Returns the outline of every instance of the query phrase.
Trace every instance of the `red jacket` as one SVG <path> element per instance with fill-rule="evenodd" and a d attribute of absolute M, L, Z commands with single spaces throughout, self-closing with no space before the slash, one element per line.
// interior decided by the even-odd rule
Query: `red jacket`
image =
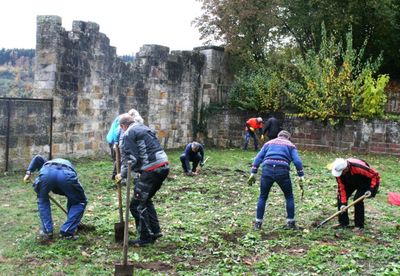
<path fill-rule="evenodd" d="M 257 122 L 257 118 L 250 118 L 250 119 L 246 121 L 246 127 L 248 128 L 252 127 L 254 129 L 262 129 L 263 125 L 262 122 Z"/>
<path fill-rule="evenodd" d="M 363 188 L 367 190 L 369 189 L 373 189 L 377 190 L 380 184 L 380 176 L 378 172 L 372 168 L 364 161 L 359 159 L 353 158 L 348 158 L 347 160 L 348 164 L 347 171 L 340 176 L 336 178 L 338 185 L 338 196 L 342 204 L 346 204 L 347 202 L 346 185 L 356 185 L 357 188 Z"/>

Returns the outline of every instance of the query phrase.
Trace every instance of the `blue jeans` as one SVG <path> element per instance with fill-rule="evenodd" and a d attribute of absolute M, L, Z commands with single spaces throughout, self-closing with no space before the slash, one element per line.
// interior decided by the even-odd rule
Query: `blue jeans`
<path fill-rule="evenodd" d="M 253 138 L 255 150 L 258 150 L 258 142 L 254 132 L 250 131 L 246 131 L 245 141 L 244 143 L 243 150 L 247 150 L 248 146 L 248 144 L 251 136 Z"/>
<path fill-rule="evenodd" d="M 37 194 L 37 199 L 39 215 L 41 220 L 41 228 L 45 233 L 49 233 L 53 232 L 53 224 L 49 196 L 50 191 L 67 197 L 67 219 L 61 227 L 60 231 L 70 234 L 74 234 L 81 220 L 87 203 L 87 199 L 84 191 L 78 180 L 76 172 L 66 167 L 55 164 L 52 164 L 43 166 L 38 177 L 35 179 L 34 188 Z"/>
<path fill-rule="evenodd" d="M 262 173 L 260 189 L 260 195 L 258 200 L 256 216 L 256 220 L 262 220 L 264 216 L 266 203 L 271 188 L 275 181 L 277 183 L 283 192 L 285 197 L 286 203 L 287 219 L 294 219 L 295 211 L 295 206 L 292 185 L 289 173 L 289 168 L 284 166 L 264 165 Z"/>
<path fill-rule="evenodd" d="M 181 155 L 180 158 L 182 165 L 183 171 L 186 173 L 190 171 L 195 172 L 199 163 L 200 162 L 202 157 L 200 153 L 198 152 L 192 152 L 187 156 L 184 154 Z M 191 169 L 190 162 L 193 162 L 193 166 Z"/>

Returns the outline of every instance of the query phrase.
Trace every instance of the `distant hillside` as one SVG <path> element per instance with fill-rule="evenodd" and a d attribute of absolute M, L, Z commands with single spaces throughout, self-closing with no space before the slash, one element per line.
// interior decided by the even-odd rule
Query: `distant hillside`
<path fill-rule="evenodd" d="M 34 72 L 33 68 L 34 64 L 35 50 L 31 49 L 6 49 L 2 48 L 4 49 L 0 49 L 0 97 L 30 97 L 32 93 L 34 77 Z"/>

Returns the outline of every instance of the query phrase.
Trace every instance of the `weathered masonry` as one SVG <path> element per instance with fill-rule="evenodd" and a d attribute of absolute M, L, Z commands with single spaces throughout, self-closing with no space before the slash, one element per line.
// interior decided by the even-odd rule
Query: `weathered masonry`
<path fill-rule="evenodd" d="M 231 81 L 223 49 L 215 47 L 199 48 L 192 51 L 174 51 L 170 53 L 168 47 L 156 45 L 144 45 L 136 55 L 134 64 L 126 64 L 117 57 L 115 48 L 110 45 L 107 36 L 99 32 L 99 25 L 91 22 L 73 21 L 72 31 L 65 31 L 61 24 L 61 18 L 56 16 L 37 16 L 37 35 L 35 81 L 35 98 L 53 98 L 54 104 L 53 155 L 69 155 L 80 156 L 107 151 L 105 137 L 111 123 L 116 116 L 133 108 L 138 109 L 148 125 L 155 129 L 164 147 L 175 148 L 183 146 L 195 136 L 201 109 L 213 102 L 218 102 L 226 98 L 224 87 Z"/>
<path fill-rule="evenodd" d="M 32 102 L 4 99 L 0 99 L 0 152 L 9 152 L 0 156 L 0 170 L 22 170 L 34 154 L 51 155 L 55 157 L 78 157 L 109 153 L 105 138 L 109 127 L 116 116 L 133 108 L 137 109 L 151 128 L 155 129 L 162 144 L 166 149 L 181 148 L 195 138 L 209 146 L 228 147 L 239 147 L 243 144 L 244 123 L 249 117 L 260 116 L 266 118 L 268 114 L 258 114 L 232 110 L 211 108 L 227 102 L 227 90 L 233 80 L 228 57 L 220 47 L 201 47 L 188 51 L 169 51 L 168 47 L 157 45 L 144 45 L 136 55 L 134 63 L 128 64 L 118 58 L 106 35 L 99 32 L 99 25 L 92 22 L 73 21 L 72 31 L 66 31 L 62 26 L 60 16 L 38 16 L 34 94 Z M 341 128 L 334 128 L 312 121 L 282 115 L 283 126 L 292 133 L 293 140 L 300 149 L 317 149 L 334 151 L 390 154 L 400 156 L 400 125 L 396 122 L 375 120 L 371 121 L 346 121 Z M 392 113 L 400 113 L 399 93 L 390 94 L 386 109 Z"/>

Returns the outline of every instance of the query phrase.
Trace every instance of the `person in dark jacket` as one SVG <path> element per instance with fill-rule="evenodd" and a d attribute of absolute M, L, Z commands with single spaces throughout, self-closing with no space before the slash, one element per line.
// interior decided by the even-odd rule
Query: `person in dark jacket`
<path fill-rule="evenodd" d="M 256 215 L 256 220 L 254 226 L 254 230 L 260 230 L 263 222 L 266 202 L 271 188 L 274 182 L 277 183 L 284 194 L 286 202 L 287 220 L 286 229 L 297 229 L 295 222 L 295 205 L 290 174 L 290 163 L 293 162 L 297 170 L 297 174 L 300 181 L 304 181 L 304 175 L 302 162 L 299 156 L 295 145 L 290 142 L 290 133 L 284 130 L 279 132 L 278 137 L 265 143 L 253 162 L 250 177 L 248 181 L 249 185 L 253 184 L 255 181 L 255 175 L 257 172 L 258 168 L 262 163 L 262 172 L 260 190 L 260 195 L 258 201 Z"/>
<path fill-rule="evenodd" d="M 113 180 L 115 180 L 115 175 L 117 174 L 116 165 L 116 155 L 115 151 L 118 150 L 117 147 L 119 144 L 120 137 L 122 133 L 121 129 L 119 125 L 119 119 L 120 115 L 118 115 L 114 120 L 107 134 L 106 138 L 108 145 L 109 143 L 110 151 L 113 163 L 113 172 L 111 178 Z M 131 109 L 127 112 L 132 116 L 140 116 L 139 112 L 135 109 Z"/>
<path fill-rule="evenodd" d="M 197 167 L 200 163 L 201 168 L 204 164 L 204 146 L 199 143 L 194 141 L 194 142 L 187 144 L 180 158 L 182 165 L 183 171 L 189 176 L 197 175 Z M 190 162 L 192 162 L 192 167 L 191 169 Z"/>
<path fill-rule="evenodd" d="M 47 241 L 53 239 L 53 224 L 49 196 L 50 191 L 56 194 L 62 195 L 67 197 L 67 219 L 61 227 L 60 232 L 60 238 L 75 239 L 75 235 L 77 228 L 81 221 L 87 204 L 87 198 L 83 188 L 78 179 L 77 172 L 69 160 L 59 158 L 48 161 L 40 155 L 36 155 L 31 161 L 26 172 L 24 179 L 25 182 L 30 182 L 31 175 L 34 171 L 39 170 L 39 174 L 32 185 L 37 195 L 37 201 L 40 219 L 41 219 L 41 229 L 39 235 L 40 241 Z"/>
<path fill-rule="evenodd" d="M 135 174 L 134 181 L 134 193 L 130 205 L 130 210 L 135 220 L 136 227 L 139 234 L 139 239 L 129 241 L 129 244 L 135 246 L 143 246 L 154 243 L 156 239 L 162 236 L 157 215 L 152 199 L 156 193 L 161 187 L 169 172 L 169 167 L 168 158 L 161 146 L 153 130 L 143 124 L 140 115 L 132 116 L 128 114 L 123 114 L 120 118 L 120 126 L 124 133 L 121 140 L 121 158 L 122 162 L 121 169 L 121 175 L 116 176 L 117 181 L 127 177 L 127 171 L 128 161 L 132 161 L 132 170 Z"/>
<path fill-rule="evenodd" d="M 264 139 L 265 134 L 268 138 L 268 140 L 271 140 L 277 138 L 278 133 L 281 131 L 281 127 L 279 122 L 275 117 L 271 116 L 271 117 L 267 119 L 264 130 L 263 129 L 263 134 L 261 137 L 262 140 L 265 140 Z"/>
<path fill-rule="evenodd" d="M 374 169 L 370 167 L 368 163 L 360 159 L 352 158 L 345 159 L 341 158 L 337 158 L 332 165 L 332 175 L 335 176 L 338 184 L 338 193 L 337 197 L 338 201 L 338 210 L 340 210 L 346 206 L 349 199 L 353 192 L 355 192 L 353 200 L 357 199 L 365 194 L 369 191 L 371 193 L 370 198 L 375 197 L 380 184 L 380 174 Z M 364 203 L 362 201 L 354 205 L 355 210 L 354 217 L 355 226 L 353 230 L 356 232 L 362 231 L 364 227 Z M 342 227 L 347 227 L 349 224 L 348 212 L 343 212 L 338 216 L 339 224 L 334 226 L 335 228 Z"/>
<path fill-rule="evenodd" d="M 243 148 L 243 150 L 247 150 L 249 140 L 251 136 L 253 139 L 254 145 L 256 152 L 258 149 L 258 140 L 255 132 L 258 128 L 259 134 L 262 134 L 263 121 L 261 117 L 256 117 L 258 118 L 251 118 L 246 121 L 245 128 L 245 140 Z"/>

